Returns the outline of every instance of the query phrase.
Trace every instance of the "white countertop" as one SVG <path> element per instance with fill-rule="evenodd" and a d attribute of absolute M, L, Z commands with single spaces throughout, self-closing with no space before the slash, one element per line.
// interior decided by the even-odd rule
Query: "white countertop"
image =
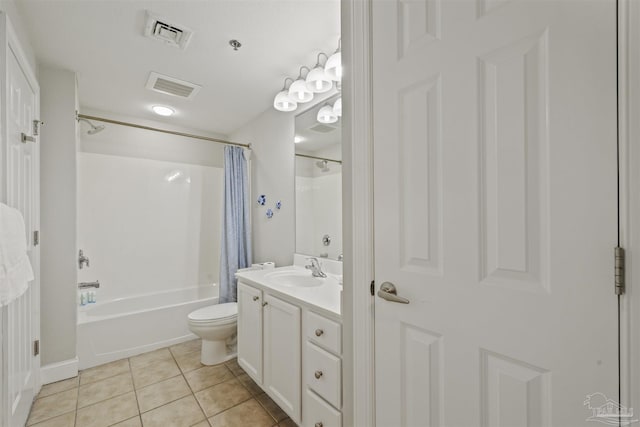
<path fill-rule="evenodd" d="M 283 298 L 292 300 L 313 310 L 323 312 L 328 315 L 339 318 L 341 317 L 341 296 L 342 286 L 339 282 L 341 276 L 329 273 L 327 273 L 327 278 L 321 279 L 324 283 L 319 286 L 307 287 L 286 285 L 280 284 L 276 278 L 268 277 L 273 273 L 278 273 L 290 271 L 294 271 L 298 274 L 302 274 L 311 276 L 311 271 L 299 266 L 288 266 L 284 267 L 260 270 L 253 270 L 239 271 L 236 275 L 238 280 L 267 291 L 275 296 L 279 296 Z"/>

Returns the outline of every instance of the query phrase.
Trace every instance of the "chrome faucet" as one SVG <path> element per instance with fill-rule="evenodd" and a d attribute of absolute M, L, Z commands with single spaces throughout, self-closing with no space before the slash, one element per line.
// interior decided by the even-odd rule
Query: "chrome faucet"
<path fill-rule="evenodd" d="M 322 270 L 321 266 L 317 258 L 315 257 L 310 257 L 306 259 L 312 263 L 304 267 L 312 271 L 312 276 L 315 277 L 322 278 L 326 278 L 327 276 Z"/>
<path fill-rule="evenodd" d="M 78 283 L 78 287 L 79 289 L 96 288 L 100 288 L 100 284 L 99 280 L 97 280 L 93 282 L 82 282 Z"/>
<path fill-rule="evenodd" d="M 84 254 L 82 249 L 79 250 L 79 254 L 78 261 L 79 269 L 83 269 L 84 264 L 85 265 L 88 267 L 90 266 L 89 258 L 86 256 Z"/>

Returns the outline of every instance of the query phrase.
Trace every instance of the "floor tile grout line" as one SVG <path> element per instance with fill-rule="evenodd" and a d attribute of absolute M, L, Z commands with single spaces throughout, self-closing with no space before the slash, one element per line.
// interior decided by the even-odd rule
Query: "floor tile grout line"
<path fill-rule="evenodd" d="M 135 383 L 133 375 L 133 369 L 132 367 L 130 358 L 127 359 L 127 360 L 129 368 L 129 372 L 131 377 L 131 381 L 133 389 L 134 396 L 136 400 L 136 405 L 138 409 L 138 415 L 140 422 L 141 426 L 142 425 L 142 421 L 141 412 L 140 406 L 138 398 L 137 391 L 138 390 Z"/>
<path fill-rule="evenodd" d="M 188 389 L 191 393 L 191 395 L 200 409 L 205 421 L 210 424 L 206 415 L 206 413 L 202 407 L 202 406 L 195 395 L 195 393 L 191 387 L 191 386 L 187 380 L 185 374 L 179 364 L 174 353 L 172 352 L 170 348 L 169 347 L 169 351 L 174 361 L 178 367 L 183 379 L 187 385 Z M 194 424 L 195 425 L 198 423 Z"/>

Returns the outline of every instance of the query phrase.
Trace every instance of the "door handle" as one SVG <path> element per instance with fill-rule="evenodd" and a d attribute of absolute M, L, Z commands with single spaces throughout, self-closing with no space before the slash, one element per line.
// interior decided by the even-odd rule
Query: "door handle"
<path fill-rule="evenodd" d="M 398 296 L 396 288 L 392 283 L 388 282 L 383 282 L 377 294 L 379 297 L 388 301 L 400 303 L 405 304 L 409 304 L 409 300 L 403 297 Z"/>
<path fill-rule="evenodd" d="M 36 142 L 36 140 L 34 137 L 26 135 L 25 133 L 21 133 L 21 141 L 22 143 L 31 142 Z"/>

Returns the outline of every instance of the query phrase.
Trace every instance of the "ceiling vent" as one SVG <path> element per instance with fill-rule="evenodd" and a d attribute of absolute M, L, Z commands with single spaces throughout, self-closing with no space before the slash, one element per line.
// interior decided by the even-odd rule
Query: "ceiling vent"
<path fill-rule="evenodd" d="M 337 127 L 325 124 L 321 124 L 319 123 L 309 128 L 312 131 L 320 133 L 328 133 L 334 131 Z"/>
<path fill-rule="evenodd" d="M 201 86 L 185 81 L 168 76 L 162 75 L 152 71 L 146 84 L 146 88 L 161 93 L 175 96 L 186 99 L 191 99 L 198 93 L 201 88 Z"/>
<path fill-rule="evenodd" d="M 148 11 L 147 12 L 147 18 L 144 32 L 145 36 L 161 41 L 168 45 L 182 49 L 185 49 L 190 41 L 193 34 L 193 30 L 178 24 L 170 22 L 168 19 L 155 15 Z"/>

